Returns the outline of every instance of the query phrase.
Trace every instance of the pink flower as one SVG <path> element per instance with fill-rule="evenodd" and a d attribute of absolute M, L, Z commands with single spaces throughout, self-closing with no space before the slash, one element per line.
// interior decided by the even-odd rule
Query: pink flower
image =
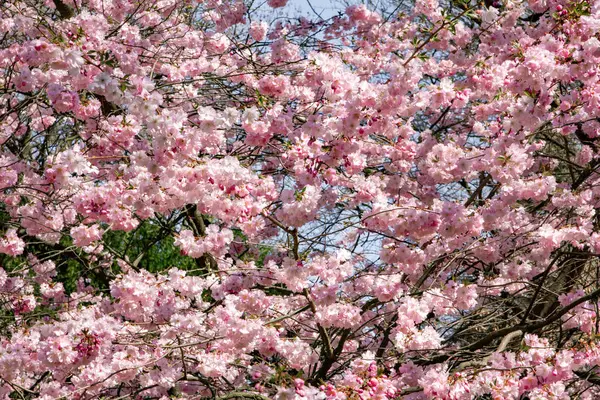
<path fill-rule="evenodd" d="M 274 8 L 278 8 L 283 7 L 287 4 L 287 0 L 268 0 L 267 3 L 270 7 Z"/>
<path fill-rule="evenodd" d="M 258 22 L 253 22 L 250 27 L 249 32 L 250 35 L 256 42 L 264 40 L 265 37 L 268 29 L 268 25 L 265 21 L 262 21 Z"/>
<path fill-rule="evenodd" d="M 24 92 L 28 92 L 34 89 L 34 78 L 30 70 L 27 68 L 22 70 L 18 76 L 15 81 L 15 88 L 19 91 Z"/>
<path fill-rule="evenodd" d="M 59 85 L 55 84 L 50 84 L 47 90 L 48 96 L 56 110 L 61 113 L 64 113 L 76 110 L 79 105 L 79 97 L 78 93 L 73 91 L 69 91 L 65 89 Z"/>
<path fill-rule="evenodd" d="M 445 399 L 448 393 L 449 389 L 448 378 L 448 374 L 442 366 L 438 367 L 431 368 L 427 371 L 423 377 L 418 380 L 419 385 L 423 387 L 425 394 L 431 398 L 436 398 Z"/>
<path fill-rule="evenodd" d="M 278 64 L 286 62 L 291 62 L 298 61 L 300 54 L 300 50 L 298 46 L 284 39 L 279 39 L 271 44 L 271 58 L 273 62 Z"/>
<path fill-rule="evenodd" d="M 25 246 L 25 242 L 17 236 L 17 232 L 15 228 L 9 228 L 4 237 L 0 241 L 0 253 L 6 254 L 14 257 L 23 253 Z"/>
<path fill-rule="evenodd" d="M 71 229 L 70 233 L 73 239 L 74 244 L 79 247 L 85 247 L 102 238 L 103 233 L 100 229 L 98 225 L 87 226 L 85 225 L 81 225 Z"/>
<path fill-rule="evenodd" d="M 278 76 L 266 76 L 260 79 L 258 82 L 259 89 L 261 93 L 268 96 L 281 97 L 285 95 L 288 89 L 289 85 L 289 77 L 280 75 Z"/>
<path fill-rule="evenodd" d="M 360 324 L 361 318 L 360 313 L 360 309 L 351 305 L 335 303 L 326 307 L 318 308 L 315 317 L 317 322 L 323 326 L 327 327 L 331 326 L 350 329 Z"/>

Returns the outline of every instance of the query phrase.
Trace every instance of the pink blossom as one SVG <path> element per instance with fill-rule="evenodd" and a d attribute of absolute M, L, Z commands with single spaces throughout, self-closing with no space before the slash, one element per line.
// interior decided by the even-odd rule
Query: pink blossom
<path fill-rule="evenodd" d="M 264 40 L 265 37 L 268 29 L 268 25 L 265 21 L 262 21 L 258 22 L 253 22 L 250 27 L 249 32 L 250 35 L 256 42 Z"/>
<path fill-rule="evenodd" d="M 15 228 L 11 228 L 6 231 L 5 235 L 0 241 L 0 252 L 14 257 L 22 254 L 25 248 L 25 243 L 22 239 L 17 236 L 17 231 Z"/>
<path fill-rule="evenodd" d="M 283 7 L 287 4 L 287 0 L 268 0 L 267 2 L 270 7 L 274 8 L 278 8 Z"/>
<path fill-rule="evenodd" d="M 94 225 L 90 226 L 81 225 L 71 229 L 70 233 L 73 238 L 74 244 L 79 247 L 87 246 L 101 238 L 103 232 L 99 229 L 98 225 Z"/>

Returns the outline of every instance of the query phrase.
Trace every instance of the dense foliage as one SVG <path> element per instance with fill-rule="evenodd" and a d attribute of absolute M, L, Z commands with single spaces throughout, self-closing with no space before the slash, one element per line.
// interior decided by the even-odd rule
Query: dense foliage
<path fill-rule="evenodd" d="M 391 2 L 378 11 L 355 3 L 331 19 L 281 16 L 286 0 L 268 0 L 266 4 L 235 0 L 7 0 L 0 6 L 0 397 L 7 399 L 409 399 L 465 400 L 470 399 L 600 399 L 600 357 L 598 304 L 600 293 L 600 142 L 600 0 L 508 0 L 480 3 L 471 0 Z"/>

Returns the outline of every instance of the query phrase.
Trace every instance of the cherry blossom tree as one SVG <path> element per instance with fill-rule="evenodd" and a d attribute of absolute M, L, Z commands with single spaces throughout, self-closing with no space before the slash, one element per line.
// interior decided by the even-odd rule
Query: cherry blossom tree
<path fill-rule="evenodd" d="M 600 293 L 600 150 L 600 0 L 507 0 L 479 3 L 473 0 L 386 2 L 382 14 L 362 4 L 350 5 L 333 18 L 280 16 L 286 0 L 251 1 L 231 0 L 7 0 L 0 5 L 0 395 L 4 399 L 306 399 L 333 400 L 600 399 L 599 297 Z"/>

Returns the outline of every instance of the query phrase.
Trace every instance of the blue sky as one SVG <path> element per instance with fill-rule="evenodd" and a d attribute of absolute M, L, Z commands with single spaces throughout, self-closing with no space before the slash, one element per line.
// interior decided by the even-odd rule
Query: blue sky
<path fill-rule="evenodd" d="M 337 14 L 337 12 L 341 7 L 339 3 L 331 1 L 323 0 L 289 0 L 287 7 L 291 7 L 291 9 L 300 11 L 301 15 L 311 16 L 315 17 L 315 13 L 311 9 L 309 2 L 317 13 L 318 13 L 325 19 Z"/>
<path fill-rule="evenodd" d="M 277 13 L 295 17 L 302 16 L 312 19 L 316 18 L 315 11 L 325 19 L 330 17 L 336 15 L 339 10 L 344 8 L 341 4 L 341 2 L 336 0 L 331 1 L 325 0 L 289 0 L 285 8 L 277 9 Z M 267 9 L 266 2 L 263 0 L 265 9 Z"/>

